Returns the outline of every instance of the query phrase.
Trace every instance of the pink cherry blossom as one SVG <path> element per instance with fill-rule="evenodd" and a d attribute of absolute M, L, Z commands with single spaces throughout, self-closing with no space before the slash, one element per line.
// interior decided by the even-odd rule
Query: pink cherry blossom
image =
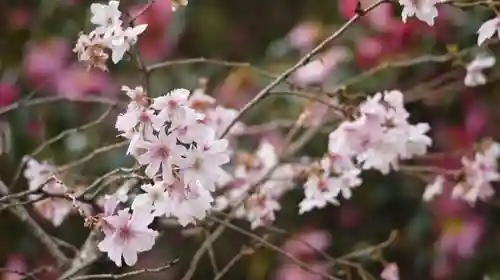
<path fill-rule="evenodd" d="M 138 253 L 150 250 L 155 243 L 158 232 L 147 227 L 152 223 L 154 218 L 148 209 L 137 208 L 131 216 L 128 209 L 121 210 L 115 215 L 102 218 L 112 227 L 112 231 L 108 231 L 104 239 L 98 245 L 99 250 L 106 253 L 111 260 L 118 266 L 122 266 L 122 257 L 127 265 L 132 266 L 137 262 L 138 257 Z"/>
<path fill-rule="evenodd" d="M 399 280 L 399 269 L 396 263 L 389 263 L 387 264 L 386 264 L 380 276 L 383 280 Z"/>
<path fill-rule="evenodd" d="M 180 154 L 185 151 L 185 147 L 181 145 L 177 145 L 177 138 L 172 134 L 167 135 L 165 131 L 160 131 L 157 136 L 153 135 L 147 136 L 144 141 L 138 142 L 138 147 L 145 149 L 145 153 L 139 156 L 138 159 L 139 163 L 143 165 L 147 165 L 145 172 L 150 177 L 154 179 L 161 168 L 161 173 L 163 181 L 171 182 L 175 181 L 173 173 L 173 166 L 180 157 Z"/>
<path fill-rule="evenodd" d="M 216 182 L 218 181 L 221 176 L 224 176 L 225 171 L 220 167 L 230 161 L 226 151 L 229 142 L 226 139 L 216 140 L 215 135 L 215 131 L 208 126 L 204 131 L 204 138 L 198 140 L 194 148 L 187 150 L 185 158 L 181 159 L 179 165 L 180 169 L 183 173 L 183 180 L 188 184 L 193 184 L 197 182 L 209 191 L 214 191 Z"/>

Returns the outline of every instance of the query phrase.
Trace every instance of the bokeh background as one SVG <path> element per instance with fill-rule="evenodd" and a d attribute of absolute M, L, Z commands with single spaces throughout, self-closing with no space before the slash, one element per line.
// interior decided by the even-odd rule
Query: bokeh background
<path fill-rule="evenodd" d="M 475 5 L 470 7 L 440 6 L 440 14 L 433 28 L 413 19 L 402 24 L 397 6 L 383 5 L 352 26 L 348 31 L 289 79 L 296 87 L 314 94 L 340 91 L 346 96 L 360 96 L 388 89 L 403 90 L 414 120 L 430 122 L 434 144 L 432 151 L 441 156 L 431 156 L 423 162 L 447 168 L 459 165 L 459 160 L 454 151 L 472 148 L 475 141 L 487 136 L 499 139 L 500 96 L 495 68 L 488 72 L 490 83 L 473 89 L 464 86 L 465 66 L 477 52 L 488 51 L 494 55 L 498 49 L 495 42 L 484 49 L 476 49 L 476 32 L 482 22 L 493 14 L 488 8 Z M 392 230 L 399 230 L 398 239 L 380 255 L 355 259 L 378 279 L 383 267 L 380 259 L 398 264 L 402 279 L 483 279 L 484 274 L 500 280 L 500 213 L 496 199 L 488 203 L 478 203 L 474 208 L 444 196 L 431 203 L 422 202 L 421 196 L 425 183 L 419 178 L 397 173 L 384 177 L 376 173 L 365 173 L 363 186 L 355 190 L 353 198 L 338 207 L 331 206 L 299 216 L 297 204 L 302 196 L 300 188 L 285 197 L 275 225 L 289 234 L 276 233 L 268 228 L 255 231 L 262 236 L 272 233 L 269 238 L 286 251 L 316 268 L 326 267 L 324 258 L 316 252 L 292 240 L 291 236 L 300 237 L 334 257 L 386 240 Z M 66 101 L 87 96 L 99 96 L 111 99 L 125 99 L 119 88 L 124 84 L 132 87 L 141 83 L 140 76 L 131 58 L 110 67 L 109 72 L 87 71 L 77 61 L 72 49 L 80 31 L 90 31 L 89 8 L 92 1 L 74 0 L 0 0 L 0 118 L 3 138 L 0 162 L 0 178 L 10 183 L 23 156 L 32 152 L 38 144 L 66 129 L 84 124 L 98 117 L 106 109 L 102 104 Z M 226 61 L 247 62 L 274 75 L 280 74 L 353 15 L 356 2 L 352 0 L 275 0 L 271 1 L 191 0 L 188 6 L 172 13 L 170 0 L 158 0 L 137 21 L 150 25 L 139 41 L 140 54 L 148 65 L 164 61 L 201 57 Z M 200 79 L 207 79 L 206 90 L 227 107 L 240 108 L 270 81 L 270 77 L 248 67 L 230 67 L 217 63 L 187 63 L 164 68 L 153 73 L 151 95 L 156 96 L 178 87 L 193 89 L 200 87 Z M 12 269 L 30 271 L 51 261 L 44 248 L 19 221 L 6 211 L 0 214 L 0 265 Z M 151 252 L 141 255 L 138 266 L 147 267 L 159 266 L 179 255 L 181 262 L 169 271 L 139 276 L 134 279 L 177 279 L 186 268 L 194 252 L 204 238 L 203 230 L 172 228 L 166 232 Z M 256 253 L 242 258 L 224 278 L 231 279 L 317 280 L 322 278 L 301 269 L 275 252 L 260 248 Z M 118 141 L 113 127 L 118 108 L 103 124 L 72 135 L 52 145 L 36 158 L 60 165 L 79 158 L 104 145 Z M 245 117 L 247 125 L 267 124 L 270 120 L 293 121 L 306 106 L 314 106 L 318 118 L 328 117 L 323 106 L 289 96 L 281 95 L 267 99 Z M 75 168 L 73 182 L 83 186 L 113 168 L 133 165 L 132 158 L 124 156 L 124 149 L 118 149 L 100 155 L 85 165 Z M 41 218 L 36 217 L 49 233 L 76 246 L 80 246 L 88 232 L 79 216 L 73 216 L 57 229 Z M 228 229 L 214 247 L 219 268 L 227 263 L 249 239 Z M 248 136 L 241 140 L 241 147 L 252 151 L 260 139 L 267 138 L 279 147 L 287 128 L 279 128 Z M 328 130 L 313 139 L 299 155 L 321 157 L 326 150 Z M 423 61 L 395 68 L 386 65 L 390 61 L 408 61 L 430 55 L 448 55 L 441 62 Z M 209 259 L 205 256 L 193 279 L 211 279 L 214 274 Z M 62 96 L 60 101 L 24 107 L 23 102 L 47 96 Z M 134 14 L 144 5 L 145 1 L 121 0 L 121 8 Z M 121 272 L 111 262 L 103 260 L 92 268 L 92 272 Z M 2 273 L 0 280 L 24 279 L 18 275 Z M 26 182 L 22 178 L 12 191 L 26 190 Z M 56 272 L 39 274 L 38 279 L 55 279 Z M 289 91 L 289 85 L 283 84 L 277 90 Z M 362 7 L 368 6 L 371 0 L 362 0 Z M 16 110 L 10 110 L 12 104 L 21 104 Z M 247 222 L 236 222 L 243 227 L 248 227 Z"/>

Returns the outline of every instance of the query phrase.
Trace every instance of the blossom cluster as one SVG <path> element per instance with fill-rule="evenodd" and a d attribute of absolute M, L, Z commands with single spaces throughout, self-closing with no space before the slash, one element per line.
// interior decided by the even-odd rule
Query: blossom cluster
<path fill-rule="evenodd" d="M 212 194 L 216 189 L 216 185 L 222 185 L 230 179 L 230 175 L 220 167 L 230 161 L 229 140 L 217 138 L 236 117 L 236 111 L 215 105 L 215 100 L 200 89 L 191 93 L 185 89 L 176 89 L 163 96 L 150 99 L 142 87 L 130 88 L 124 85 L 123 89 L 130 99 L 127 111 L 118 116 L 115 126 L 122 136 L 130 140 L 127 153 L 135 157 L 140 165 L 145 166 L 145 173 L 153 182 L 141 186 L 143 193 L 136 195 L 131 204 L 131 209 L 126 208 L 115 214 L 110 210 L 104 220 L 109 224 L 104 232 L 107 237 L 100 243 L 100 247 L 117 265 L 121 265 L 121 255 L 129 266 L 135 262 L 136 258 L 131 252 L 138 253 L 151 248 L 150 244 L 157 233 L 147 227 L 155 217 L 174 217 L 182 226 L 186 226 L 204 218 L 212 206 L 214 199 Z M 119 232 L 134 230 L 147 233 L 133 237 Z M 133 247 L 135 243 L 126 242 L 127 238 L 137 238 L 137 244 L 147 244 L 142 247 Z M 243 124 L 238 124 L 230 133 L 240 130 Z M 141 222 L 136 226 L 135 215 L 140 217 Z M 112 247 L 118 243 L 122 245 Z M 126 252 L 132 255 L 126 256 Z"/>
<path fill-rule="evenodd" d="M 419 20 L 426 23 L 431 26 L 435 24 L 435 20 L 439 14 L 436 5 L 445 1 L 441 0 L 398 0 L 399 4 L 403 7 L 401 14 L 402 20 L 405 24 L 408 18 L 414 16 Z M 492 67 L 495 63 L 495 58 L 489 55 L 480 55 L 466 66 L 467 74 L 464 80 L 465 85 L 469 87 L 473 87 L 485 84 L 486 82 L 486 78 L 482 71 L 483 70 Z M 486 21 L 481 25 L 477 31 L 477 45 L 482 46 L 487 40 L 492 38 L 496 34 L 500 37 L 500 16 L 496 16 Z"/>
<path fill-rule="evenodd" d="M 130 141 L 126 153 L 135 158 L 149 180 L 141 185 L 139 193 L 126 187 L 104 197 L 104 213 L 98 217 L 98 225 L 105 236 L 97 247 L 119 266 L 136 264 L 139 253 L 151 250 L 159 233 L 151 225 L 156 218 L 173 218 L 182 226 L 197 223 L 212 211 L 223 211 L 233 207 L 237 218 L 249 220 L 252 229 L 275 221 L 275 212 L 281 209 L 280 200 L 284 194 L 296 187 L 298 174 L 308 174 L 304 187 L 304 198 L 299 205 L 299 214 L 331 204 L 338 206 L 340 198 L 349 199 L 352 195 L 352 189 L 362 185 L 361 175 L 364 170 L 376 170 L 385 175 L 400 168 L 400 162 L 425 154 L 433 141 L 426 135 L 431 127 L 426 123 L 410 124 L 402 92 L 395 90 L 382 92 L 366 98 L 329 136 L 328 153 L 320 160 L 310 165 L 282 164 L 275 147 L 267 141 L 262 141 L 254 154 L 233 153 L 229 139 L 220 139 L 223 133 L 238 116 L 238 112 L 221 106 L 201 88 L 191 92 L 186 89 L 175 89 L 159 97 L 151 97 L 141 85 L 134 88 L 123 86 L 122 90 L 130 99 L 126 111 L 118 116 L 115 125 L 121 136 Z M 134 25 L 132 20 L 123 23 L 118 1 L 112 0 L 107 4 L 92 4 L 90 8 L 92 15 L 90 21 L 97 27 L 88 34 L 80 34 L 74 50 L 80 60 L 88 66 L 107 70 L 106 63 L 110 52 L 113 63 L 118 63 L 137 41 L 139 36 L 146 30 L 148 24 Z M 463 157 L 463 177 L 454 187 L 452 196 L 472 203 L 479 199 L 486 199 L 494 195 L 491 182 L 500 179 L 497 169 L 497 159 L 500 154 L 500 145 L 495 143 L 476 153 L 472 159 Z M 33 199 L 42 199 L 34 206 L 57 227 L 75 205 L 63 197 L 67 191 L 65 185 L 51 177 L 57 172 L 53 166 L 30 159 L 25 174 L 31 189 L 39 188 L 55 197 L 44 198 L 37 194 Z M 404 22 L 411 16 L 433 26 L 438 13 L 438 0 L 398 0 L 403 9 L 401 15 Z M 493 66 L 496 60 L 488 56 L 478 56 L 468 66 L 464 82 L 468 87 L 486 84 L 486 78 L 482 71 Z M 487 22 L 479 29 L 478 46 L 498 31 L 498 17 Z M 426 200 L 442 191 L 446 178 L 438 175 L 423 195 Z M 244 125 L 238 122 L 229 131 L 229 136 L 236 135 L 244 129 Z M 188 3 L 184 1 L 173 1 L 173 10 Z M 223 167 L 233 158 L 232 165 L 227 168 Z"/>
<path fill-rule="evenodd" d="M 221 211 L 230 207 L 236 209 L 236 217 L 247 220 L 251 223 L 251 227 L 255 228 L 275 221 L 275 212 L 281 209 L 279 201 L 283 194 L 290 190 L 294 187 L 294 177 L 296 169 L 290 164 L 280 165 L 274 170 L 278 163 L 278 158 L 275 147 L 270 143 L 266 141 L 262 141 L 254 155 L 248 154 L 240 154 L 234 165 L 233 176 L 232 181 L 220 186 L 220 194 L 215 201 L 214 210 Z M 270 172 L 273 174 L 264 182 L 258 182 Z"/>
<path fill-rule="evenodd" d="M 346 199 L 351 198 L 351 189 L 360 185 L 362 181 L 359 176 L 362 170 L 375 169 L 386 175 L 392 170 L 398 170 L 400 160 L 404 160 L 425 154 L 432 141 L 426 134 L 431 127 L 426 123 L 410 124 L 408 120 L 409 114 L 404 107 L 403 94 L 399 91 L 393 90 L 375 94 L 359 105 L 358 113 L 353 120 L 344 121 L 329 136 L 328 154 L 321 162 L 319 167 L 312 171 L 305 185 L 305 198 L 300 204 L 300 212 L 305 212 L 315 208 L 321 208 L 328 204 L 339 204 L 337 198 L 340 193 Z"/>
<path fill-rule="evenodd" d="M 109 57 L 105 50 L 108 49 L 111 51 L 111 58 L 114 64 L 118 63 L 137 41 L 137 37 L 146 30 L 147 24 L 125 27 L 121 19 L 122 12 L 118 9 L 119 1 L 110 0 L 108 5 L 93 3 L 90 8 L 92 15 L 90 22 L 96 25 L 95 29 L 88 34 L 81 33 L 73 50 L 77 55 L 79 60 L 86 64 L 89 69 L 93 67 L 99 68 L 107 71 L 106 62 Z"/>
<path fill-rule="evenodd" d="M 460 199 L 467 202 L 472 205 L 476 203 L 477 199 L 485 201 L 491 198 L 495 193 L 491 183 L 500 180 L 500 174 L 498 171 L 498 160 L 500 156 L 500 143 L 493 142 L 487 144 L 474 154 L 472 158 L 466 156 L 462 157 L 462 170 L 458 181 L 454 186 L 451 193 L 451 198 Z M 431 184 L 428 185 L 423 195 L 424 200 L 429 201 L 437 195 L 443 193 L 447 179 L 444 175 L 438 175 Z"/>

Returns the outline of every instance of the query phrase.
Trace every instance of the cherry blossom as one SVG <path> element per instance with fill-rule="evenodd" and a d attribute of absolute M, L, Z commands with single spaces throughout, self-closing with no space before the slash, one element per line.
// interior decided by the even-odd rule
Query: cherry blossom
<path fill-rule="evenodd" d="M 431 201 L 434 197 L 443 193 L 444 186 L 445 180 L 444 176 L 440 175 L 435 178 L 433 182 L 427 185 L 425 190 L 423 194 L 423 200 L 429 202 L 427 201 Z"/>
<path fill-rule="evenodd" d="M 138 253 L 150 250 L 153 246 L 158 235 L 157 231 L 153 230 L 148 227 L 152 222 L 154 218 L 148 209 L 140 208 L 136 208 L 131 216 L 128 209 L 120 210 L 116 215 L 108 216 L 103 218 L 107 224 L 111 226 L 111 230 L 105 232 L 106 236 L 98 245 L 99 250 L 106 253 L 111 260 L 118 266 L 122 266 L 122 257 L 127 265 L 132 266 L 137 262 L 138 257 Z"/>
<path fill-rule="evenodd" d="M 487 80 L 485 75 L 481 72 L 485 69 L 493 67 L 496 61 L 495 57 L 488 55 L 480 55 L 475 57 L 473 61 L 468 64 L 466 68 L 467 72 L 466 76 L 464 79 L 464 84 L 469 87 L 473 87 L 486 84 Z"/>
<path fill-rule="evenodd" d="M 176 89 L 171 91 L 166 95 L 158 97 L 153 100 L 152 108 L 160 111 L 159 116 L 172 123 L 172 128 L 176 127 L 184 122 L 186 117 L 186 110 L 187 100 L 189 96 L 190 92 L 185 89 Z"/>
<path fill-rule="evenodd" d="M 496 143 L 491 143 L 485 150 L 476 152 L 472 159 L 465 157 L 462 158 L 462 162 L 464 170 L 465 179 L 461 181 L 453 188 L 452 197 L 462 199 L 468 202 L 472 205 L 478 200 L 487 200 L 493 196 L 495 192 L 490 182 L 500 181 L 500 177 L 497 160 L 500 155 L 500 144 Z"/>
<path fill-rule="evenodd" d="M 148 24 L 142 24 L 135 26 L 123 27 L 123 22 L 119 19 L 122 13 L 119 10 L 119 2 L 112 0 L 107 5 L 96 3 L 92 4 L 90 8 L 92 15 L 89 21 L 97 26 L 88 35 L 81 33 L 73 51 L 78 54 L 78 59 L 87 65 L 88 69 L 95 67 L 107 71 L 105 63 L 109 56 L 104 50 L 108 48 L 111 52 L 111 60 L 116 64 L 121 60 L 126 52 L 130 50 L 131 46 L 137 43 L 138 36 L 146 30 Z"/>
<path fill-rule="evenodd" d="M 435 24 L 435 19 L 438 15 L 438 11 L 435 5 L 440 1 L 434 0 L 399 0 L 400 5 L 403 6 L 402 14 L 401 14 L 403 22 L 407 23 L 406 22 L 408 18 L 414 16 L 431 26 Z"/>
<path fill-rule="evenodd" d="M 179 159 L 181 154 L 185 152 L 185 147 L 181 145 L 177 145 L 177 139 L 173 134 L 168 134 L 164 131 L 159 131 L 158 136 L 152 135 L 146 135 L 145 140 L 137 144 L 138 147 L 142 148 L 146 151 L 137 158 L 139 163 L 143 165 L 147 165 L 145 172 L 149 177 L 154 178 L 161 171 L 162 178 L 164 181 L 171 182 L 175 181 L 173 170 L 173 164 L 176 164 Z"/>
<path fill-rule="evenodd" d="M 386 280 L 399 280 L 399 269 L 396 263 L 389 263 L 384 266 L 384 269 L 380 275 L 381 279 Z"/>
<path fill-rule="evenodd" d="M 51 165 L 47 162 L 39 162 L 32 158 L 26 158 L 26 168 L 24 172 L 24 176 L 28 181 L 30 191 L 31 190 L 36 190 L 41 188 L 42 191 L 50 195 L 60 196 L 65 194 L 67 187 L 55 177 L 56 173 L 56 168 Z M 72 202 L 60 197 L 49 197 L 35 202 L 33 205 L 37 212 L 43 217 L 51 222 L 56 227 L 60 226 L 66 217 L 69 215 L 73 208 Z M 42 197 L 42 194 L 31 194 L 30 199 L 36 200 Z"/>
<path fill-rule="evenodd" d="M 352 195 L 352 189 L 360 185 L 362 181 L 359 177 L 361 171 L 347 158 L 334 155 L 330 155 L 321 160 L 319 169 L 314 171 L 308 179 L 304 186 L 304 190 L 305 198 L 299 203 L 299 213 L 302 214 L 315 208 L 323 208 L 328 204 L 339 205 L 338 196 L 342 195 L 345 199 L 349 199 Z"/>
<path fill-rule="evenodd" d="M 112 50 L 112 57 L 111 55 L 112 60 L 115 64 L 119 62 L 123 57 L 125 53 L 130 50 L 131 46 L 135 44 L 138 40 L 138 36 L 144 32 L 147 28 L 147 24 L 142 24 L 133 27 L 129 27 L 123 30 L 121 27 L 115 27 L 113 34 L 113 39 L 111 43 L 110 49 Z"/>
<path fill-rule="evenodd" d="M 245 207 L 247 210 L 245 213 L 247 219 L 251 224 L 251 228 L 254 229 L 260 226 L 265 225 L 272 223 L 275 219 L 275 212 L 281 209 L 280 205 L 276 198 L 268 194 L 264 193 L 260 193 L 251 195 L 246 203 Z"/>
<path fill-rule="evenodd" d="M 432 141 L 426 134 L 430 128 L 425 122 L 414 125 L 408 123 L 408 113 L 403 106 L 403 94 L 398 91 L 386 91 L 367 98 L 359 107 L 360 116 L 352 121 L 345 121 L 334 131 L 329 136 L 329 152 L 338 155 L 354 157 L 363 169 L 375 169 L 387 175 L 391 170 L 398 170 L 400 159 L 411 159 L 412 157 L 425 154 Z"/>
<path fill-rule="evenodd" d="M 228 141 L 224 139 L 220 140 L 215 140 L 215 131 L 210 128 L 206 128 L 204 138 L 196 142 L 195 148 L 189 149 L 186 153 L 185 158 L 182 158 L 179 164 L 180 170 L 182 171 L 184 183 L 185 182 L 189 184 L 198 182 L 200 184 L 209 191 L 214 191 L 216 183 L 221 176 L 224 176 L 225 171 L 220 166 L 229 162 L 229 157 L 226 152 Z"/>
<path fill-rule="evenodd" d="M 236 210 L 236 217 L 248 220 L 253 228 L 272 222 L 275 218 L 275 212 L 281 208 L 279 201 L 283 194 L 292 189 L 295 185 L 293 181 L 295 170 L 290 164 L 285 164 L 276 168 L 270 177 L 266 182 L 258 184 L 258 187 L 244 205 L 240 205 L 240 202 L 245 199 L 252 187 L 257 184 L 262 177 L 275 168 L 278 162 L 278 158 L 275 147 L 267 141 L 263 140 L 254 155 L 246 154 L 241 154 L 233 171 L 232 180 L 229 176 L 224 179 L 225 183 L 220 185 L 223 191 L 221 195 L 216 198 L 213 210 L 217 211 L 221 211 L 229 207 L 238 207 Z"/>
<path fill-rule="evenodd" d="M 120 19 L 121 13 L 118 8 L 119 6 L 119 1 L 112 0 L 106 5 L 97 3 L 93 3 L 90 7 L 91 12 L 93 16 L 90 18 L 90 22 L 101 27 L 103 28 L 99 30 L 106 31 L 109 27 L 120 26 L 122 23 Z"/>
<path fill-rule="evenodd" d="M 478 36 L 477 42 L 478 46 L 481 46 L 487 39 L 491 39 L 495 34 L 496 33 L 500 35 L 500 17 L 496 17 L 491 19 L 483 23 L 477 32 Z"/>
<path fill-rule="evenodd" d="M 191 184 L 186 184 L 180 181 L 169 184 L 164 182 L 157 182 L 165 187 L 167 194 L 166 202 L 156 207 L 165 207 L 162 209 L 156 211 L 164 212 L 167 217 L 173 216 L 173 217 L 177 218 L 180 225 L 185 226 L 191 223 L 196 223 L 196 220 L 201 220 L 206 217 L 207 212 L 211 207 L 213 200 L 213 198 L 209 191 L 197 183 Z"/>
<path fill-rule="evenodd" d="M 167 201 L 168 197 L 164 184 L 158 184 L 150 185 L 152 184 L 141 185 L 141 189 L 145 191 L 145 193 L 140 194 L 136 196 L 131 206 L 132 210 L 134 210 L 138 208 L 142 208 L 153 209 L 153 216 L 160 216 L 165 214 L 165 204 L 169 202 Z"/>

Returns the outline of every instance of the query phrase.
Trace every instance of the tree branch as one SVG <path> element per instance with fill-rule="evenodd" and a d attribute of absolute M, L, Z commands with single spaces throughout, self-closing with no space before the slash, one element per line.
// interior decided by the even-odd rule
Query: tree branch
<path fill-rule="evenodd" d="M 45 246 L 49 252 L 54 258 L 59 267 L 67 263 L 68 259 L 53 240 L 33 218 L 29 214 L 27 210 L 21 205 L 17 205 L 8 209 L 16 216 L 16 217 L 27 225 L 30 230 L 29 231 L 41 241 Z M 0 180 L 0 193 L 5 196 L 9 195 L 9 189 L 4 182 Z M 13 201 L 14 203 L 19 202 L 14 199 Z"/>
<path fill-rule="evenodd" d="M 309 62 L 313 56 L 320 52 L 326 45 L 330 43 L 341 35 L 355 22 L 362 16 L 358 13 L 352 17 L 345 23 L 335 32 L 328 37 L 319 44 L 311 51 L 304 56 L 295 64 L 280 75 L 273 81 L 256 94 L 256 96 L 241 109 L 238 114 L 228 126 L 222 134 L 220 138 L 223 138 L 230 130 L 241 118 L 245 113 L 251 109 L 263 99 L 273 89 L 280 83 L 285 80 L 294 72 L 299 68 Z M 369 12 L 381 4 L 391 2 L 388 0 L 380 0 L 370 6 L 364 10 L 364 14 Z"/>
<path fill-rule="evenodd" d="M 69 278 L 71 280 L 78 280 L 99 279 L 120 279 L 132 276 L 149 273 L 156 273 L 164 271 L 170 268 L 177 263 L 178 263 L 179 259 L 177 258 L 162 266 L 157 268 L 149 268 L 136 270 L 121 274 L 102 274 L 86 275 Z"/>

